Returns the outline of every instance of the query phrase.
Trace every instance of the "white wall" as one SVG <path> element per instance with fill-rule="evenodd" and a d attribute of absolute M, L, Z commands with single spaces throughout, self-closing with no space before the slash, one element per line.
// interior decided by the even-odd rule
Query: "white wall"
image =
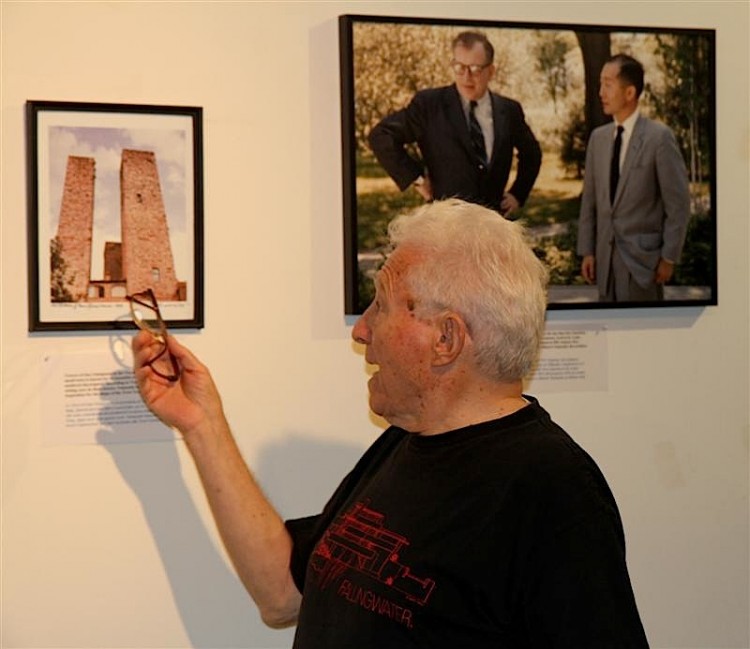
<path fill-rule="evenodd" d="M 748 648 L 748 94 L 748 2 L 472 2 L 76 3 L 2 2 L 2 647 L 289 647 L 292 633 L 265 631 L 225 561 L 191 464 L 180 443 L 49 446 L 43 443 L 42 414 L 48 395 L 39 369 L 45 356 L 60 351 L 106 351 L 110 334 L 27 334 L 26 229 L 23 103 L 28 99 L 138 103 L 204 106 L 205 120 L 206 329 L 178 334 L 212 367 L 244 454 L 285 516 L 313 512 L 380 428 L 368 415 L 363 357 L 349 340 L 351 324 L 342 314 L 341 188 L 336 17 L 343 13 L 717 28 L 718 55 L 718 196 L 719 304 L 718 308 L 550 313 L 550 322 L 580 321 L 608 326 L 609 387 L 607 392 L 542 395 L 545 406 L 597 458 L 615 491 L 625 520 L 631 573 L 646 628 L 654 648 Z"/>

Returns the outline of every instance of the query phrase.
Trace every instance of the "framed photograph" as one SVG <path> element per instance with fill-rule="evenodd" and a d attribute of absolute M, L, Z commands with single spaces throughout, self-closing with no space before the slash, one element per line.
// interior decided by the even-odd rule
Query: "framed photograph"
<path fill-rule="evenodd" d="M 533 252 L 548 266 L 550 277 L 548 309 L 579 309 L 716 305 L 717 299 L 715 87 L 715 30 L 609 25 L 543 24 L 348 15 L 339 17 L 342 118 L 346 314 L 361 314 L 373 297 L 372 277 L 387 256 L 387 225 L 394 216 L 426 202 L 423 182 L 429 180 L 433 199 L 455 196 L 497 208 L 510 193 L 518 206 L 505 216 L 525 225 Z M 599 202 L 599 194 L 609 195 L 610 171 L 615 128 L 616 107 L 600 98 L 600 78 L 610 57 L 621 53 L 641 63 L 643 86 L 637 98 L 637 123 L 623 155 L 616 197 L 608 207 Z M 485 75 L 492 118 L 481 129 L 494 135 L 479 180 L 464 168 L 470 153 L 469 101 L 461 80 Z M 457 60 L 454 38 L 465 32 L 481 32 L 494 49 L 494 59 L 477 62 Z M 631 281 L 655 283 L 657 295 L 608 291 L 616 274 L 608 258 L 615 249 Z M 478 42 L 458 40 L 464 58 Z M 533 139 L 541 152 L 541 162 L 534 167 Z M 669 148 L 669 172 L 661 162 Z M 597 128 L 612 135 L 595 138 Z"/>
<path fill-rule="evenodd" d="M 26 102 L 29 201 L 28 247 L 29 271 L 29 331 L 102 330 L 132 327 L 127 296 L 152 288 L 167 325 L 174 328 L 203 328 L 203 231 L 202 108 L 188 107 L 43 101 Z"/>

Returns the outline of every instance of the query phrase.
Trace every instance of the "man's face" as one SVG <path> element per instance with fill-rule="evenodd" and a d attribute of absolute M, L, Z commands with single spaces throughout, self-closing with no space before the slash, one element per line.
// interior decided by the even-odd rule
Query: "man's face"
<path fill-rule="evenodd" d="M 600 75 L 600 86 L 599 95 L 604 113 L 614 117 L 620 121 L 634 111 L 635 87 L 631 85 L 625 85 L 619 77 L 620 66 L 615 61 L 605 64 Z"/>
<path fill-rule="evenodd" d="M 424 397 L 433 385 L 430 359 L 435 328 L 427 321 L 418 317 L 414 298 L 406 287 L 405 276 L 410 264 L 415 263 L 418 258 L 416 251 L 398 248 L 390 257 L 375 279 L 376 293 L 374 300 L 355 324 L 352 335 L 357 342 L 366 345 L 366 363 L 379 366 L 368 382 L 371 410 L 393 424 L 414 432 L 419 432 L 424 413 Z"/>
<path fill-rule="evenodd" d="M 481 43 L 475 43 L 470 49 L 458 43 L 453 53 L 453 63 L 465 65 L 463 73 L 454 73 L 457 88 L 462 97 L 468 101 L 477 101 L 484 95 L 495 72 L 495 66 L 489 64 L 476 74 L 471 73 L 467 66 L 485 66 L 488 62 L 485 50 Z"/>

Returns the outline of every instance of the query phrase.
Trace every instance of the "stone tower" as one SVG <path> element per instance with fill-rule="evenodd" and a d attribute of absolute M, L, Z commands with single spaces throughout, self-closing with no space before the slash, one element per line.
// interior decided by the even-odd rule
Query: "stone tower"
<path fill-rule="evenodd" d="M 91 271 L 91 257 L 94 199 L 95 161 L 90 157 L 68 156 L 57 234 L 57 238 L 60 245 L 60 255 L 65 265 L 64 286 L 74 301 L 86 299 Z"/>
<path fill-rule="evenodd" d="M 127 283 L 127 291 L 131 294 L 151 287 L 159 300 L 178 300 L 178 286 L 169 236 L 167 219 L 162 196 L 155 156 L 152 151 L 126 150 L 122 152 L 120 176 L 121 194 L 122 271 Z"/>

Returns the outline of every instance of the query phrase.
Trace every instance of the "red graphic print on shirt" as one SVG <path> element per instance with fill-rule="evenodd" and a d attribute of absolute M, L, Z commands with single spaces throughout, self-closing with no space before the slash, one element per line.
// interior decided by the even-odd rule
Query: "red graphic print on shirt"
<path fill-rule="evenodd" d="M 320 541 L 310 559 L 310 567 L 320 589 L 324 590 L 332 586 L 336 589 L 337 594 L 352 603 L 395 620 L 412 628 L 412 616 L 409 604 L 426 605 L 435 587 L 434 579 L 414 575 L 409 567 L 400 562 L 400 551 L 409 544 L 407 539 L 385 527 L 385 515 L 373 510 L 364 503 L 358 503 L 335 519 Z M 363 582 L 362 575 L 387 587 L 386 596 L 374 592 L 357 582 Z"/>

